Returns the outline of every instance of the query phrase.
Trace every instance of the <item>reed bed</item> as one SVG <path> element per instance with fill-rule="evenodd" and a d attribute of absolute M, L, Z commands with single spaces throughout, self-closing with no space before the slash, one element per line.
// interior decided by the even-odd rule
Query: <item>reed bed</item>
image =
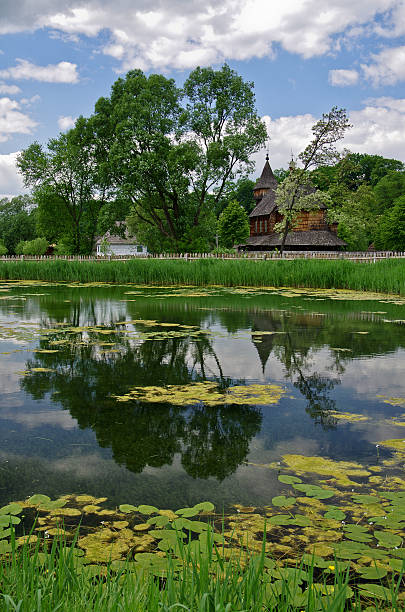
<path fill-rule="evenodd" d="M 0 262 L 0 279 L 80 282 L 131 283 L 153 285 L 182 285 L 205 286 L 210 285 L 263 287 L 268 286 L 280 286 L 346 289 L 364 291 L 371 291 L 405 295 L 405 261 L 393 259 L 374 263 L 364 264 L 341 260 L 318 261 L 314 260 L 273 261 L 195 260 L 189 261 L 146 259 L 137 259 L 126 261 L 102 261 L 98 262 L 74 261 L 34 261 Z"/>
<path fill-rule="evenodd" d="M 393 581 L 386 601 L 371 596 L 366 599 L 360 597 L 355 586 L 351 588 L 348 570 L 340 570 L 337 562 L 334 574 L 322 579 L 316 567 L 305 567 L 305 588 L 307 595 L 303 596 L 304 585 L 300 576 L 304 566 L 299 563 L 278 580 L 272 580 L 267 572 L 268 559 L 263 553 L 226 562 L 219 547 L 197 550 L 194 554 L 186 553 L 180 569 L 170 565 L 165 572 L 133 571 L 130 562 L 123 562 L 118 569 L 113 563 L 106 565 L 82 565 L 74 544 L 55 538 L 49 547 L 45 541 L 38 540 L 35 546 L 25 544 L 19 548 L 13 545 L 13 550 L 7 559 L 0 560 L 0 610 L 7 612 L 166 612 L 178 610 L 197 612 L 294 612 L 298 610 L 339 612 L 380 610 L 401 611 L 403 602 L 398 597 L 402 576 Z"/>

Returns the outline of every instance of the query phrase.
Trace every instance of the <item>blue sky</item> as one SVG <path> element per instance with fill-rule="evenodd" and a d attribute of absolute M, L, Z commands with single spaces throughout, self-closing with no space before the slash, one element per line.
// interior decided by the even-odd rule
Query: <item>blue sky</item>
<path fill-rule="evenodd" d="M 15 169 L 15 154 L 36 139 L 43 143 L 72 125 L 76 116 L 90 114 L 98 97 L 108 94 L 114 80 L 131 68 L 163 73 L 181 84 L 195 66 L 220 66 L 225 60 L 247 80 L 254 81 L 258 110 L 268 127 L 271 139 L 270 152 L 273 167 L 286 166 L 292 151 L 296 154 L 304 148 L 310 136 L 311 125 L 334 105 L 348 109 L 353 126 L 341 145 L 353 151 L 373 153 L 405 160 L 405 0 L 286 0 L 281 3 L 271 0 L 154 0 L 2 0 L 0 8 L 0 194 L 14 195 L 23 191 L 21 180 Z M 256 157 L 259 168 L 263 162 L 263 154 Z"/>

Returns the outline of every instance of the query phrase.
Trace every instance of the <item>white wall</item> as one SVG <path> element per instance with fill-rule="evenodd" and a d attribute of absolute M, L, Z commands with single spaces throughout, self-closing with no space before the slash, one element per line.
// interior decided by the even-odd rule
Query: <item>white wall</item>
<path fill-rule="evenodd" d="M 112 243 L 109 247 L 107 254 L 124 256 L 127 255 L 143 255 L 147 254 L 147 250 L 146 246 L 141 245 L 127 244 L 116 244 Z M 103 251 L 101 249 L 101 245 L 97 244 L 97 255 L 103 255 Z"/>

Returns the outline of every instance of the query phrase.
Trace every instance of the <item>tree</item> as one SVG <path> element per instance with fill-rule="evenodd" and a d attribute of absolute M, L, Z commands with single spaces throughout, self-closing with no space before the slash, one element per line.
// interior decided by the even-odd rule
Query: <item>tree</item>
<path fill-rule="evenodd" d="M 245 210 L 248 215 L 252 211 L 256 204 L 253 195 L 253 189 L 255 182 L 245 177 L 241 177 L 236 181 L 227 181 L 222 193 L 221 199 L 216 202 L 215 210 L 218 217 L 232 200 L 236 200 Z"/>
<path fill-rule="evenodd" d="M 35 228 L 36 224 L 36 213 L 35 204 L 30 196 L 25 195 L 15 197 L 10 199 L 6 198 L 0 200 L 0 237 L 3 241 L 9 253 L 16 253 L 16 246 L 19 241 L 24 240 L 30 240 L 34 238 L 36 234 Z"/>
<path fill-rule="evenodd" d="M 213 231 L 212 216 L 228 182 L 252 167 L 251 155 L 260 149 L 266 138 L 266 129 L 256 113 L 252 83 L 247 83 L 225 64 L 219 71 L 208 68 L 198 68 L 191 73 L 182 90 L 178 89 L 173 80 L 154 74 L 147 77 L 139 70 L 130 71 L 124 79 L 119 79 L 113 84 L 111 98 L 102 98 L 96 103 L 95 122 L 96 128 L 106 144 L 107 154 L 105 164 L 106 172 L 110 172 L 117 189 L 117 195 L 130 201 L 132 206 L 128 221 L 132 231 L 154 250 L 158 247 L 185 251 L 198 242 L 204 242 L 206 249 L 213 235 L 204 233 Z"/>
<path fill-rule="evenodd" d="M 373 240 L 378 220 L 375 214 L 375 196 L 372 188 L 366 184 L 360 186 L 356 192 L 346 191 L 346 197 L 339 207 L 329 211 L 329 220 L 338 223 L 338 234 L 347 244 L 349 250 L 356 251 L 366 250 Z"/>
<path fill-rule="evenodd" d="M 336 175 L 338 183 L 344 183 L 350 190 L 356 190 L 362 184 L 366 183 L 375 186 L 381 178 L 390 172 L 404 170 L 404 164 L 398 160 L 385 158 L 381 156 L 347 152 L 346 154 L 339 162 L 336 167 Z"/>
<path fill-rule="evenodd" d="M 0 240 L 0 256 L 6 255 L 8 252 L 8 250 L 4 243 L 4 242 L 1 238 Z"/>
<path fill-rule="evenodd" d="M 44 255 L 48 248 L 48 241 L 44 238 L 37 238 L 31 241 L 26 241 L 23 245 L 22 250 L 22 254 L 27 255 Z"/>
<path fill-rule="evenodd" d="M 312 127 L 313 139 L 298 157 L 303 166 L 299 169 L 295 163 L 291 164 L 288 177 L 278 186 L 276 194 L 276 203 L 279 212 L 282 216 L 282 220 L 275 225 L 275 231 L 280 233 L 282 237 L 280 252 L 283 252 L 288 234 L 293 228 L 298 216 L 301 211 L 317 208 L 322 203 L 329 203 L 329 196 L 319 190 L 314 190 L 308 171 L 313 168 L 334 164 L 340 157 L 335 145 L 336 142 L 342 139 L 347 128 L 350 127 L 345 110 L 333 107 L 329 113 L 323 115 L 321 119 Z"/>
<path fill-rule="evenodd" d="M 375 212 L 378 214 L 382 214 L 393 206 L 394 203 L 397 198 L 405 194 L 405 171 L 400 172 L 396 171 L 392 171 L 387 174 L 378 182 L 374 188 L 374 192 L 376 197 L 376 208 Z"/>
<path fill-rule="evenodd" d="M 381 219 L 378 229 L 376 233 L 375 244 L 376 248 L 403 251 L 405 250 L 405 194 L 395 200 L 394 205 Z"/>
<path fill-rule="evenodd" d="M 221 214 L 218 221 L 218 231 L 220 238 L 220 244 L 225 247 L 230 248 L 236 244 L 244 242 L 249 235 L 249 225 L 247 213 L 241 205 L 235 200 L 228 204 L 228 205 Z"/>
<path fill-rule="evenodd" d="M 108 189 L 99 171 L 92 122 L 80 116 L 73 129 L 50 140 L 46 150 L 38 143 L 34 143 L 21 153 L 17 160 L 17 165 L 24 178 L 25 186 L 33 188 L 34 198 L 38 201 L 39 223 L 44 228 L 51 228 L 52 233 L 58 228 L 58 236 L 52 235 L 53 239 L 60 238 L 71 242 L 75 253 L 88 252 L 92 249 L 97 226 L 99 212 L 106 200 Z"/>

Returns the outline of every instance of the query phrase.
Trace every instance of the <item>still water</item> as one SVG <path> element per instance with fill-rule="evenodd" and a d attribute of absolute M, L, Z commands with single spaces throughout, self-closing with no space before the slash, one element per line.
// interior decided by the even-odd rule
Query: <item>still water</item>
<path fill-rule="evenodd" d="M 389 448 L 376 448 L 377 441 L 405 436 L 405 431 L 392 422 L 405 411 L 405 301 L 394 297 L 320 291 L 190 288 L 49 284 L 30 282 L 4 282 L 0 287 L 0 505 L 40 492 L 53 497 L 66 493 L 81 492 L 109 497 L 109 504 L 142 503 L 168 508 L 191 506 L 207 498 L 224 509 L 233 503 L 266 505 L 280 489 L 276 471 L 266 467 L 287 453 L 355 461 L 369 466 L 391 456 Z M 223 391 L 237 385 L 277 384 L 284 389 L 280 401 L 270 404 L 179 405 L 174 402 L 117 401 L 135 387 L 185 385 L 201 381 L 212 381 Z M 359 415 L 362 419 L 339 418 L 338 413 Z"/>

